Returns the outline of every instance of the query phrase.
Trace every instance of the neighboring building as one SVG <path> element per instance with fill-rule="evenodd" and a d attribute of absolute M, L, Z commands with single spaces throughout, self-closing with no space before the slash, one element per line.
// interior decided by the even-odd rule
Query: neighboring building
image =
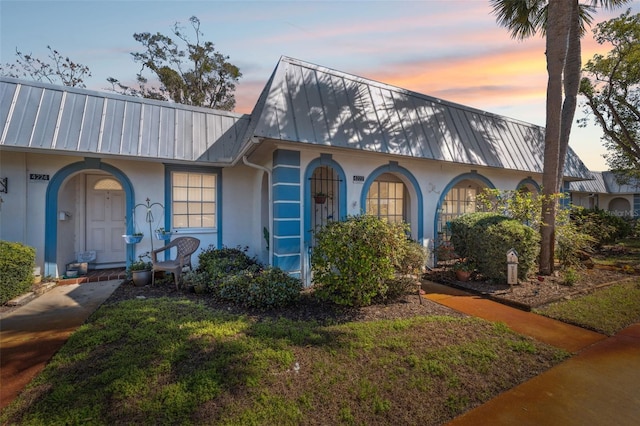
<path fill-rule="evenodd" d="M 640 216 L 640 181 L 632 179 L 627 182 L 623 179 L 618 180 L 614 172 L 592 172 L 592 179 L 584 181 L 574 182 L 570 183 L 571 202 L 576 205 L 588 208 L 597 208 L 608 211 L 620 217 L 632 218 L 636 218 Z"/>
<path fill-rule="evenodd" d="M 6 178 L 0 211 L 0 239 L 23 242 L 37 249 L 37 263 L 44 267 L 45 274 L 58 275 L 79 252 L 96 251 L 95 268 L 123 265 L 162 243 L 148 232 L 160 227 L 169 228 L 177 235 L 192 235 L 202 240 L 202 246 L 248 246 L 250 254 L 309 281 L 309 254 L 313 244 L 313 229 L 329 221 L 365 212 L 411 224 L 411 237 L 427 246 L 445 230 L 445 221 L 475 208 L 474 196 L 486 188 L 539 190 L 542 175 L 544 132 L 543 128 L 297 60 L 284 57 L 278 63 L 250 116 L 111 94 L 4 78 L 0 79 L 0 178 Z M 565 185 L 591 178 L 591 174 L 571 149 L 565 170 Z M 142 230 L 146 237 L 138 244 L 125 244 L 122 235 Z M 314 198 L 319 193 L 328 194 L 324 201 Z"/>

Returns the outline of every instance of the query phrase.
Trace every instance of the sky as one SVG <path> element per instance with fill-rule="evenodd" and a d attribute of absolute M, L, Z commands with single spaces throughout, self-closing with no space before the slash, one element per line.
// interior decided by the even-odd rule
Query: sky
<path fill-rule="evenodd" d="M 48 45 L 74 61 L 89 66 L 92 76 L 85 80 L 87 88 L 102 91 L 110 89 L 107 77 L 114 77 L 123 82 L 133 82 L 140 66 L 131 59 L 130 53 L 141 51 L 141 45 L 132 38 L 134 33 L 146 32 L 170 35 L 176 21 L 189 30 L 189 17 L 199 17 L 204 40 L 212 42 L 243 74 L 236 88 L 236 112 L 249 113 L 281 56 L 287 56 L 501 115 L 544 126 L 546 85 L 545 42 L 540 36 L 522 41 L 512 39 L 506 29 L 498 26 L 488 0 L 402 0 L 282 1 L 256 0 L 252 1 L 102 0 L 59 1 L 0 0 L 0 64 L 16 61 L 16 50 L 42 58 L 48 55 Z M 600 128 L 593 124 L 585 128 L 573 126 L 570 145 L 592 171 L 606 170 Z M 611 47 L 597 45 L 590 29 L 583 39 L 582 53 L 583 63 L 598 53 L 606 53 Z M 598 10 L 594 23 L 617 17 L 630 6 L 632 13 L 640 13 L 640 0 L 636 0 L 623 8 L 612 11 Z M 579 105 L 575 119 L 585 117 Z"/>

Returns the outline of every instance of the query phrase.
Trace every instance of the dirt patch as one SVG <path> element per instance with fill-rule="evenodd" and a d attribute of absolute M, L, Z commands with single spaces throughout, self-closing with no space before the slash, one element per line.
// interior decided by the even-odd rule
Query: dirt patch
<path fill-rule="evenodd" d="M 596 290 L 619 282 L 638 278 L 638 275 L 632 275 L 623 272 L 618 268 L 605 268 L 598 267 L 591 269 L 583 269 L 578 271 L 578 277 L 572 285 L 567 285 L 562 274 L 558 273 L 551 276 L 539 277 L 535 276 L 516 285 L 510 286 L 506 284 L 497 284 L 486 281 L 477 276 L 472 276 L 472 280 L 464 282 L 456 280 L 454 273 L 447 269 L 443 268 L 430 271 L 425 275 L 425 279 L 481 294 L 494 300 L 508 304 L 527 310 L 563 299 L 569 299 L 590 293 Z"/>

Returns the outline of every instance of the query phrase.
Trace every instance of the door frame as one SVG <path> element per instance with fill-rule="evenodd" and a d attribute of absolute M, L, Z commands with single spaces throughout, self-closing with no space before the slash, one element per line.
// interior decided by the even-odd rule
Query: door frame
<path fill-rule="evenodd" d="M 125 193 L 125 212 L 132 211 L 134 204 L 134 191 L 133 186 L 127 175 L 117 168 L 108 164 L 104 163 L 98 158 L 86 158 L 82 161 L 79 161 L 68 165 L 60 169 L 50 180 L 46 190 L 45 209 L 45 233 L 44 256 L 44 270 L 45 276 L 58 276 L 57 248 L 58 234 L 58 194 L 62 186 L 67 178 L 80 172 L 95 170 L 100 170 L 108 173 L 115 177 L 122 185 Z M 126 250 L 126 261 L 128 267 L 130 260 L 135 256 L 135 246 L 128 244 Z M 127 223 L 127 233 L 133 232 L 133 223 Z"/>

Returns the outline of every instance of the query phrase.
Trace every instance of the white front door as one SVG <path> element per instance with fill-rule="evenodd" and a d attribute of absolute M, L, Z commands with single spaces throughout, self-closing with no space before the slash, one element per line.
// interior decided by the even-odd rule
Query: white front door
<path fill-rule="evenodd" d="M 125 252 L 125 245 L 121 236 L 125 233 L 125 194 L 118 182 L 114 177 L 107 175 L 87 175 L 86 184 L 86 251 L 96 250 L 96 268 L 114 266 L 119 266 L 125 263 L 126 259 Z"/>

